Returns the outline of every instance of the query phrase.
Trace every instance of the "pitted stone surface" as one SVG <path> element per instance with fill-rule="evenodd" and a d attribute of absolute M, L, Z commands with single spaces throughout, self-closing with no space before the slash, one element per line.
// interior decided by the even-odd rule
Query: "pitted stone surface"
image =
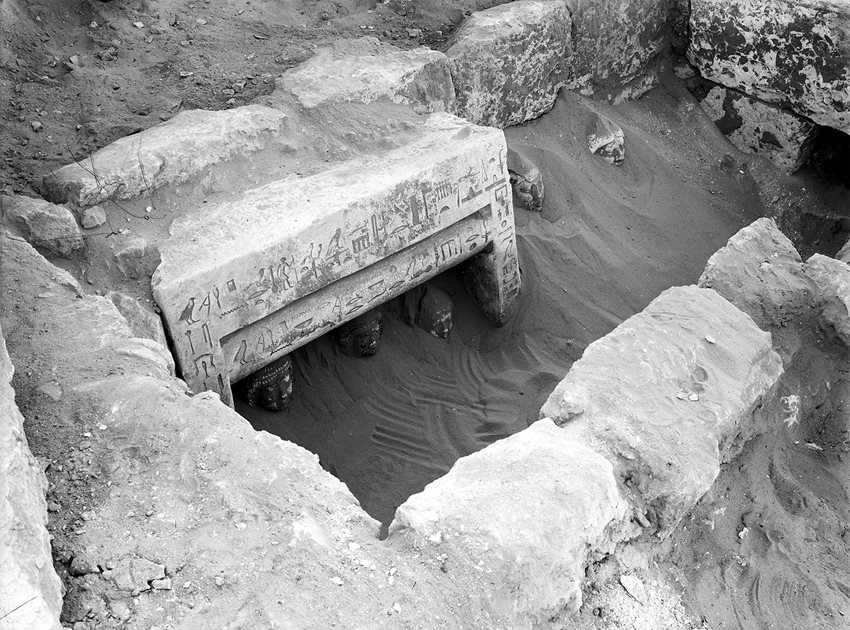
<path fill-rule="evenodd" d="M 365 104 L 381 99 L 388 99 L 393 102 L 418 105 L 430 111 L 443 111 L 449 109 L 454 100 L 454 89 L 447 59 L 443 53 L 425 48 L 404 51 L 370 37 L 354 40 L 342 40 L 321 48 L 314 57 L 282 75 L 278 92 L 291 94 L 302 107 L 315 108 L 323 104 L 359 102 Z"/>
<path fill-rule="evenodd" d="M 716 85 L 700 102 L 703 109 L 715 122 L 737 148 L 746 153 L 753 153 L 765 156 L 786 172 L 792 173 L 801 165 L 803 145 L 815 127 L 813 123 L 784 109 L 746 96 L 738 92 Z"/>
<path fill-rule="evenodd" d="M 45 497 L 47 482 L 39 464 L 30 452 L 23 426 L 24 420 L 15 403 L 15 393 L 10 383 L 14 369 L 10 360 L 3 337 L 0 330 L 0 454 L 0 559 L 0 627 L 47 630 L 60 629 L 59 616 L 62 605 L 60 581 L 53 568 L 49 535 L 47 531 L 47 508 Z"/>
<path fill-rule="evenodd" d="M 447 52 L 456 91 L 455 113 L 477 124 L 505 127 L 518 124 L 542 115 L 553 106 L 558 90 L 564 82 L 566 64 L 571 53 L 570 16 L 564 0 L 518 0 L 473 14 L 457 32 L 453 44 Z"/>
<path fill-rule="evenodd" d="M 174 222 L 171 238 L 162 245 L 162 263 L 154 275 L 154 294 L 167 322 L 186 381 L 197 391 L 211 389 L 229 397 L 228 375 L 234 381 L 302 344 L 457 263 L 474 256 L 471 267 L 473 293 L 491 319 L 503 322 L 510 314 L 520 287 L 504 136 L 499 130 L 477 127 L 444 113 L 429 118 L 418 141 L 376 158 L 339 165 L 314 176 L 288 179 L 252 190 L 239 197 Z M 336 282 L 332 296 L 319 290 Z M 493 251 L 481 251 L 492 241 Z"/>
<path fill-rule="evenodd" d="M 823 321 L 834 330 L 836 334 L 846 346 L 850 347 L 850 264 L 819 254 L 815 254 L 805 262 L 804 268 L 807 275 L 814 281 L 818 289 L 817 300 Z"/>
<path fill-rule="evenodd" d="M 734 235 L 724 247 L 711 256 L 699 281 L 699 286 L 712 289 L 753 318 L 757 325 L 766 330 L 773 331 L 789 323 L 809 308 L 814 288 L 804 272 L 801 258 L 791 242 L 778 228 L 772 219 L 760 218 Z"/>
<path fill-rule="evenodd" d="M 846 35 L 850 26 L 850 5 L 832 0 L 744 0 L 732 3 L 722 0 L 691 0 L 689 59 L 705 78 L 742 91 L 759 99 L 784 105 L 822 125 L 850 132 L 850 41 Z"/>
<path fill-rule="evenodd" d="M 181 112 L 169 121 L 112 143 L 84 160 L 64 167 L 45 177 L 42 183 L 42 193 L 54 202 L 73 202 L 80 206 L 91 206 L 109 199 L 130 199 L 166 186 L 185 182 L 208 167 L 236 156 L 260 150 L 284 128 L 286 115 L 279 111 L 255 104 L 224 111 L 193 110 Z"/>
<path fill-rule="evenodd" d="M 630 507 L 620 494 L 612 465 L 606 459 L 545 419 L 522 431 L 459 460 L 448 474 L 434 481 L 399 507 L 390 529 L 390 538 L 407 535 L 427 546 L 433 545 L 449 556 L 450 563 L 466 563 L 475 566 L 486 557 L 480 579 L 492 602 L 506 613 L 543 623 L 566 609 L 577 610 L 581 603 L 581 585 L 589 555 L 613 550 L 615 525 L 625 518 Z"/>
<path fill-rule="evenodd" d="M 82 249 L 85 243 L 75 218 L 68 208 L 39 199 L 22 196 L 0 196 L 0 209 L 5 220 L 15 228 L 31 244 L 47 254 L 68 257 L 75 251 Z"/>
<path fill-rule="evenodd" d="M 771 336 L 756 327 L 752 319 L 713 291 L 690 286 L 668 289 L 643 310 L 588 347 L 541 409 L 541 414 L 564 426 L 573 438 L 594 447 L 612 462 L 619 480 L 630 489 L 632 501 L 658 529 L 659 535 L 667 535 L 710 487 L 719 473 L 720 465 L 737 454 L 734 450 L 758 430 L 751 421 L 754 408 L 782 374 L 781 358 L 771 349 Z"/>

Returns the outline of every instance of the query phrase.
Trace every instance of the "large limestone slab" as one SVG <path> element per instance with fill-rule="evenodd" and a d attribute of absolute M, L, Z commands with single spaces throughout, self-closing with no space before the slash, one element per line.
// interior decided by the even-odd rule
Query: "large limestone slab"
<path fill-rule="evenodd" d="M 831 0 L 743 0 L 733 3 L 723 0 L 692 0 L 691 5 L 689 58 L 705 78 L 739 90 L 765 101 L 784 105 L 822 125 L 850 132 L 850 41 L 846 35 L 850 26 L 850 4 Z"/>
<path fill-rule="evenodd" d="M 726 246 L 716 252 L 708 261 L 705 269 L 699 280 L 699 286 L 712 289 L 753 318 L 757 325 L 766 330 L 773 331 L 789 324 L 809 308 L 814 288 L 803 269 L 802 260 L 791 242 L 779 229 L 773 219 L 761 218 L 732 236 Z"/>
<path fill-rule="evenodd" d="M 746 96 L 741 93 L 720 86 L 716 86 L 710 90 L 700 102 L 703 109 L 715 122 L 735 146 L 743 152 L 762 155 L 772 161 L 780 168 L 789 173 L 796 171 L 801 165 L 805 157 L 804 145 L 815 127 L 813 123 L 789 111 Z"/>
<path fill-rule="evenodd" d="M 541 624 L 581 605 L 581 582 L 588 559 L 614 549 L 617 524 L 625 518 L 630 508 L 621 496 L 612 465 L 606 459 L 546 420 L 457 461 L 450 472 L 427 486 L 399 507 L 390 529 L 390 538 L 407 535 L 448 555 L 453 566 L 457 562 L 482 572 L 480 579 L 487 589 L 486 596 L 503 612 Z"/>
<path fill-rule="evenodd" d="M 541 116 L 553 106 L 559 88 L 563 85 L 567 60 L 571 52 L 570 15 L 564 0 L 518 0 L 473 14 L 457 32 L 453 44 L 447 52 L 457 95 L 455 113 L 477 124 L 507 127 Z"/>
<path fill-rule="evenodd" d="M 313 176 L 283 180 L 249 191 L 236 200 L 220 203 L 174 223 L 171 238 L 161 246 L 162 262 L 153 277 L 154 294 L 168 326 L 185 379 L 196 391 L 211 389 L 230 399 L 228 376 L 246 375 L 327 331 L 457 263 L 472 257 L 471 284 L 488 317 L 501 323 L 510 315 L 520 284 L 504 136 L 500 130 L 477 127 L 446 114 L 436 114 L 422 128 L 422 138 L 408 146 L 371 159 L 342 164 Z"/>
<path fill-rule="evenodd" d="M 342 40 L 321 48 L 314 57 L 283 74 L 279 82 L 278 93 L 290 94 L 303 107 L 314 108 L 324 105 L 357 102 L 366 104 L 382 99 L 419 106 L 431 111 L 446 111 L 454 102 L 454 88 L 446 56 L 442 53 L 425 48 L 404 51 L 371 37 L 365 37 L 354 40 Z"/>
<path fill-rule="evenodd" d="M 629 499 L 643 510 L 662 536 L 669 533 L 712 484 L 719 473 L 720 464 L 735 455 L 732 445 L 740 445 L 758 429 L 750 423 L 754 408 L 782 374 L 781 359 L 771 348 L 771 336 L 757 328 L 752 319 L 713 291 L 692 286 L 672 288 L 661 294 L 643 311 L 623 322 L 612 332 L 589 346 L 542 407 L 541 414 L 564 426 L 575 439 L 594 446 L 614 464 L 617 477 L 630 491 Z"/>
<path fill-rule="evenodd" d="M 820 309 L 823 322 L 833 329 L 838 337 L 846 346 L 850 347 L 850 265 L 844 262 L 818 254 L 816 254 L 807 260 L 804 266 L 806 274 L 812 279 L 817 287 L 817 302 Z"/>
<path fill-rule="evenodd" d="M 286 115 L 280 111 L 259 105 L 249 105 L 225 111 L 190 110 L 182 112 L 166 122 L 112 143 L 84 160 L 65 166 L 45 177 L 42 183 L 42 193 L 51 201 L 64 203 L 69 201 L 81 206 L 91 206 L 109 199 L 130 199 L 156 190 L 164 186 L 182 183 L 209 167 L 237 156 L 260 150 L 284 128 Z"/>
<path fill-rule="evenodd" d="M 4 339 L 0 330 L 0 459 L 0 568 L 0 628 L 60 629 L 59 616 L 62 605 L 61 584 L 53 568 L 49 535 L 47 531 L 46 479 L 38 463 L 30 452 L 23 426 L 24 420 L 15 403 L 15 393 L 10 383 L 14 369 L 7 352 Z"/>
<path fill-rule="evenodd" d="M 74 216 L 68 208 L 39 199 L 16 195 L 12 196 L 0 195 L 0 214 L 8 225 L 14 228 L 31 244 L 47 254 L 64 257 L 68 257 L 75 251 L 82 249 L 85 244 L 82 234 Z"/>

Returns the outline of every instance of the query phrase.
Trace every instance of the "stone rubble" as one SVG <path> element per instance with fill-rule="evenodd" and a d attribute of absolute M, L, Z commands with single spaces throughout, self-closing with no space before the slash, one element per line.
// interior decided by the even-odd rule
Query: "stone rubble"
<path fill-rule="evenodd" d="M 807 260 L 803 266 L 805 272 L 813 281 L 817 288 L 815 299 L 821 314 L 822 319 L 827 329 L 833 330 L 846 347 L 850 348 L 850 264 L 819 254 L 815 254 Z"/>
<path fill-rule="evenodd" d="M 76 251 L 81 250 L 85 245 L 84 239 L 74 216 L 68 208 L 42 200 L 21 196 L 12 196 L 0 195 L 0 213 L 6 218 L 9 226 L 17 230 L 20 235 L 45 254 L 68 258 Z"/>

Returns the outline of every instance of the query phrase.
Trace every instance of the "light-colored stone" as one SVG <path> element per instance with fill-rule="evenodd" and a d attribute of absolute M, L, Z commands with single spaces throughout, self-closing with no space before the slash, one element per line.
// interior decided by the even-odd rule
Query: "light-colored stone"
<path fill-rule="evenodd" d="M 850 40 L 847 35 L 850 24 L 850 4 L 833 0 L 741 0 L 731 4 L 725 0 L 691 0 L 689 59 L 706 78 L 744 92 L 761 100 L 784 105 L 822 125 L 833 127 L 846 132 L 850 131 Z"/>
<path fill-rule="evenodd" d="M 0 213 L 11 226 L 17 229 L 21 236 L 40 250 L 47 254 L 68 257 L 75 251 L 84 247 L 84 240 L 75 218 L 68 208 L 42 200 L 21 196 L 0 196 Z"/>
<path fill-rule="evenodd" d="M 658 535 L 666 536 L 705 493 L 719 474 L 720 464 L 732 458 L 740 446 L 759 429 L 751 420 L 754 408 L 782 374 L 781 359 L 771 348 L 771 336 L 756 327 L 752 319 L 713 291 L 690 286 L 669 289 L 606 336 L 591 344 L 543 405 L 540 415 L 550 417 L 576 440 L 592 446 L 613 463 L 617 477 L 630 493 L 629 498 L 658 529 Z"/>
<path fill-rule="evenodd" d="M 518 124 L 541 115 L 553 107 L 558 90 L 565 82 L 565 68 L 571 53 L 570 16 L 564 0 L 519 0 L 472 14 L 456 34 L 452 45 L 447 51 L 456 93 L 455 113 L 477 124 L 505 127 Z"/>
<path fill-rule="evenodd" d="M 96 205 L 83 210 L 81 218 L 81 224 L 84 229 L 93 229 L 106 223 L 107 219 L 104 209 L 100 205 Z"/>
<path fill-rule="evenodd" d="M 126 231 L 113 237 L 110 242 L 110 246 L 113 252 L 115 260 L 122 273 L 127 277 L 133 279 L 149 276 L 153 271 L 158 261 L 157 252 L 151 249 L 143 237 Z"/>
<path fill-rule="evenodd" d="M 47 482 L 39 464 L 31 454 L 23 428 L 24 420 L 15 403 L 15 393 L 11 385 L 13 367 L 6 349 L 5 341 L 0 330 L 0 454 L 0 559 L 0 627 L 9 628 L 56 630 L 60 629 L 59 614 L 62 606 L 61 585 L 58 577 L 53 569 L 50 546 L 50 537 L 47 531 L 47 508 L 45 498 Z"/>
<path fill-rule="evenodd" d="M 612 465 L 607 460 L 545 419 L 524 430 L 457 461 L 448 474 L 434 481 L 399 507 L 390 529 L 390 538 L 403 535 L 412 537 L 425 545 L 434 544 L 454 562 L 478 571 L 486 596 L 504 613 L 542 623 L 561 614 L 564 609 L 577 610 L 581 603 L 581 583 L 589 558 L 613 549 L 617 524 L 625 518 L 630 508 L 620 494 Z"/>
<path fill-rule="evenodd" d="M 779 107 L 762 102 L 721 86 L 716 86 L 709 91 L 701 103 L 703 109 L 727 136 L 734 145 L 743 152 L 763 155 L 772 161 L 780 168 L 789 173 L 796 171 L 804 157 L 803 150 L 805 142 L 816 127 L 813 123 Z"/>
<path fill-rule="evenodd" d="M 591 153 L 598 155 L 610 164 L 621 165 L 625 157 L 625 141 L 623 129 L 611 120 L 601 115 L 597 114 L 594 120 L 593 127 L 587 136 L 587 146 Z"/>
<path fill-rule="evenodd" d="M 54 202 L 73 202 L 82 207 L 98 204 L 108 199 L 130 199 L 166 186 L 185 182 L 208 167 L 236 156 L 260 150 L 284 128 L 287 116 L 279 111 L 256 104 L 223 111 L 190 110 L 182 112 L 166 122 L 112 143 L 88 158 L 61 168 L 44 178 L 41 193 Z"/>
<path fill-rule="evenodd" d="M 699 281 L 699 287 L 711 288 L 751 317 L 763 329 L 773 331 L 788 324 L 809 308 L 814 287 L 804 272 L 801 258 L 791 242 L 778 228 L 772 219 L 760 218 L 734 235 L 724 247 L 711 256 Z"/>
<path fill-rule="evenodd" d="M 134 336 L 152 340 L 167 348 L 167 342 L 162 322 L 159 316 L 142 306 L 138 300 L 119 292 L 111 291 L 104 296 L 115 305 L 130 327 Z"/>
<path fill-rule="evenodd" d="M 850 264 L 850 240 L 848 240 L 835 256 L 837 260 Z"/>
<path fill-rule="evenodd" d="M 446 111 L 454 101 L 454 89 L 446 57 L 443 53 L 424 48 L 404 51 L 371 37 L 365 37 L 354 40 L 341 40 L 320 48 L 314 57 L 281 75 L 278 92 L 291 94 L 302 107 L 311 108 L 334 103 L 338 104 L 354 102 L 367 103 L 382 99 L 419 106 L 429 111 Z"/>
<path fill-rule="evenodd" d="M 213 390 L 230 399 L 228 379 L 236 380 L 319 335 L 472 256 L 470 271 L 472 292 L 490 318 L 500 323 L 509 318 L 520 284 L 504 136 L 500 130 L 476 127 L 447 114 L 435 114 L 423 125 L 421 136 L 416 142 L 376 158 L 339 165 L 315 176 L 287 179 L 249 191 L 236 200 L 209 207 L 172 225 L 172 236 L 162 245 L 162 261 L 153 278 L 154 294 L 168 325 L 184 378 L 196 391 Z M 333 291 L 321 291 L 333 282 Z"/>
<path fill-rule="evenodd" d="M 804 266 L 805 272 L 814 282 L 818 289 L 817 303 L 821 311 L 822 320 L 830 327 L 846 346 L 850 347 L 850 264 L 819 254 L 815 254 L 807 260 Z"/>

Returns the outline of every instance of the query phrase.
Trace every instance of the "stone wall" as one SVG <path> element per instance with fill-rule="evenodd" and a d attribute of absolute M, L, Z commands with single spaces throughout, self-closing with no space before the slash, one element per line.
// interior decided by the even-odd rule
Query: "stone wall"
<path fill-rule="evenodd" d="M 59 629 L 59 615 L 62 605 L 60 582 L 53 568 L 49 535 L 47 531 L 46 479 L 39 463 L 30 452 L 24 430 L 24 419 L 15 403 L 15 393 L 11 385 L 13 367 L 0 329 L 0 454 L 0 559 L 0 627 L 38 630 Z"/>

